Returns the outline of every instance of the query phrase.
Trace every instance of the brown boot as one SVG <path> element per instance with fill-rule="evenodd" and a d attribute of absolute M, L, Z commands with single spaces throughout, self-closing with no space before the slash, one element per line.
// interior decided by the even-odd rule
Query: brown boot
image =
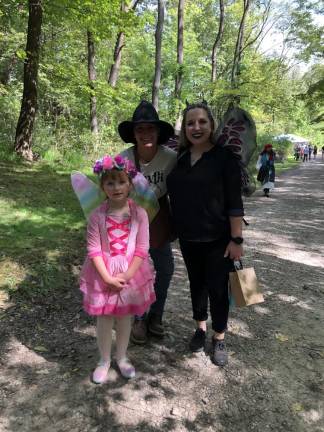
<path fill-rule="evenodd" d="M 161 315 L 156 314 L 151 312 L 148 316 L 148 331 L 153 335 L 161 338 L 164 337 L 164 328 Z"/>
<path fill-rule="evenodd" d="M 141 345 L 145 344 L 147 341 L 147 325 L 146 320 L 141 320 L 135 319 L 132 328 L 130 338 L 131 341 L 136 344 Z"/>

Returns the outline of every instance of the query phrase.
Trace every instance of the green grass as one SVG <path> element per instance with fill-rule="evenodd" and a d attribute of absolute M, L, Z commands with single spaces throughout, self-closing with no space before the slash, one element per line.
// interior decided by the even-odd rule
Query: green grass
<path fill-rule="evenodd" d="M 300 165 L 300 161 L 296 161 L 293 156 L 288 156 L 288 158 L 282 163 L 277 162 L 275 166 L 276 170 L 276 175 L 280 174 L 285 171 L 288 170 L 292 169 Z"/>
<path fill-rule="evenodd" d="M 7 161 L 0 164 L 0 289 L 7 291 L 12 295 L 27 295 L 32 296 L 36 294 L 46 295 L 49 290 L 57 290 L 71 288 L 75 284 L 78 271 L 77 267 L 82 261 L 85 251 L 85 220 L 70 184 L 70 173 L 62 171 L 57 172 L 49 166 L 42 163 L 29 164 L 21 162 L 14 163 Z"/>

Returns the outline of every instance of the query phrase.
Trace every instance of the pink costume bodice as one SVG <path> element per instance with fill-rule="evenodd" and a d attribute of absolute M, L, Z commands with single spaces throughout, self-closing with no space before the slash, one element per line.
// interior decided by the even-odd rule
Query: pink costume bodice
<path fill-rule="evenodd" d="M 128 263 L 126 257 L 127 247 L 130 231 L 130 215 L 126 219 L 122 216 L 111 216 L 107 215 L 106 220 L 107 233 L 109 242 L 109 246 L 111 258 L 110 263 L 110 271 L 112 275 L 125 272 L 128 268 Z"/>
<path fill-rule="evenodd" d="M 126 255 L 127 248 L 127 244 L 130 231 L 130 217 L 121 221 L 116 221 L 112 216 L 107 216 L 106 219 L 107 231 L 111 256 L 122 255 Z M 121 217 L 117 219 L 122 219 Z"/>
<path fill-rule="evenodd" d="M 85 311 L 90 315 L 96 316 L 105 315 L 121 316 L 128 315 L 142 315 L 155 300 L 153 269 L 148 257 L 149 243 L 149 224 L 147 215 L 145 210 L 129 199 L 129 213 L 120 218 L 109 211 L 109 204 L 107 200 L 90 214 L 87 230 L 87 256 L 82 268 L 80 278 L 80 288 L 84 296 L 83 300 Z M 101 256 L 111 276 L 126 272 L 134 257 L 142 258 L 142 263 L 136 272 L 119 293 L 109 289 L 96 269 L 93 262 L 93 257 Z"/>

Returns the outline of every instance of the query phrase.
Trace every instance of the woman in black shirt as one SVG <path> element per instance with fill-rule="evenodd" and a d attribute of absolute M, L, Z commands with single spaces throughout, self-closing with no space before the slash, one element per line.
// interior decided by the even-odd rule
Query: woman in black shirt
<path fill-rule="evenodd" d="M 184 112 L 180 137 L 178 161 L 177 165 L 167 178 L 167 183 L 174 223 L 179 239 L 181 250 L 189 276 L 193 315 L 198 327 L 189 344 L 191 350 L 195 352 L 201 351 L 205 348 L 207 311 L 209 298 L 213 331 L 213 362 L 220 366 L 224 366 L 228 359 L 224 339 L 227 326 L 229 305 L 228 296 L 228 275 L 233 266 L 232 261 L 240 259 L 243 253 L 242 242 L 242 218 L 244 214 L 241 193 L 241 172 L 236 160 L 230 151 L 216 145 L 213 140 L 215 125 L 210 109 L 203 102 L 187 106 Z"/>

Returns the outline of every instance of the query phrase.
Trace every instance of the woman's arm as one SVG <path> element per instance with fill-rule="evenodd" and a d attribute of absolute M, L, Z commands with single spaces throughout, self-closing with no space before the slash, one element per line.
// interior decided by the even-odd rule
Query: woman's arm
<path fill-rule="evenodd" d="M 228 244 L 225 251 L 224 256 L 236 261 L 240 260 L 243 255 L 244 255 L 243 250 L 243 245 L 241 244 L 237 244 L 231 240 Z M 229 216 L 231 231 L 231 237 L 233 238 L 238 237 L 242 237 L 242 217 L 237 217 Z"/>
<path fill-rule="evenodd" d="M 225 169 L 225 204 L 230 224 L 230 234 L 232 238 L 238 237 L 242 237 L 242 221 L 244 214 L 244 212 L 241 191 L 241 170 L 237 160 L 232 157 L 227 160 L 227 162 Z M 224 256 L 238 261 L 243 255 L 243 248 L 242 244 L 237 244 L 231 240 L 227 245 Z"/>

